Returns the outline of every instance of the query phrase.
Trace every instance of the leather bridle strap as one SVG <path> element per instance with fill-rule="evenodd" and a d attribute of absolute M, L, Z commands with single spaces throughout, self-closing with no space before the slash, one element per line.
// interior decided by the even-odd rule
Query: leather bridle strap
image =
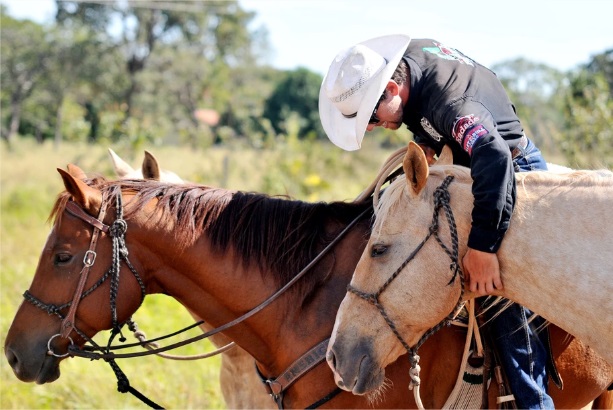
<path fill-rule="evenodd" d="M 69 213 L 78 218 L 93 226 L 93 231 L 89 247 L 85 254 L 83 261 L 84 265 L 80 273 L 80 278 L 67 314 L 61 323 L 60 334 L 62 338 L 68 338 L 75 325 L 75 319 L 76 313 L 85 285 L 87 281 L 90 269 L 95 262 L 96 256 L 95 248 L 101 231 L 108 232 L 109 226 L 101 223 L 106 213 L 107 197 L 103 196 L 98 218 L 96 219 L 89 215 L 73 201 L 69 201 L 66 205 L 66 209 Z"/>
<path fill-rule="evenodd" d="M 326 353 L 328 344 L 330 339 L 327 338 L 312 348 L 295 361 L 280 375 L 276 378 L 267 378 L 263 376 L 256 363 L 255 369 L 257 373 L 264 385 L 266 391 L 273 399 L 277 404 L 280 409 L 283 408 L 282 400 L 285 392 L 291 385 L 324 360 Z"/>

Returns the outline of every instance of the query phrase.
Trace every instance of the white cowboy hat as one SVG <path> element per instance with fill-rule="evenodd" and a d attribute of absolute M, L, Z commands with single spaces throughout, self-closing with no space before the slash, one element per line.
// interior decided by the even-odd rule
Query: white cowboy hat
<path fill-rule="evenodd" d="M 329 139 L 336 145 L 345 150 L 350 151 L 359 149 L 367 126 L 374 108 L 407 48 L 411 37 L 404 35 L 388 35 L 367 40 L 340 52 L 333 61 L 321 85 L 319 99 L 319 112 L 322 125 Z"/>

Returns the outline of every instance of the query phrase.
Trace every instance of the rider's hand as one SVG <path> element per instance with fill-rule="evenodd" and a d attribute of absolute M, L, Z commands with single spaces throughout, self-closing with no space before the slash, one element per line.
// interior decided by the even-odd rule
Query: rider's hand
<path fill-rule="evenodd" d="M 424 152 L 426 156 L 427 162 L 429 166 L 433 165 L 436 161 L 435 159 L 436 151 L 428 146 L 423 144 L 418 144 L 422 149 Z"/>
<path fill-rule="evenodd" d="M 503 287 L 500 275 L 498 258 L 496 254 L 479 251 L 474 249 L 469 248 L 462 260 L 463 268 L 466 278 L 470 283 L 469 287 L 470 291 L 481 296 L 491 294 L 495 290 L 501 290 Z"/>

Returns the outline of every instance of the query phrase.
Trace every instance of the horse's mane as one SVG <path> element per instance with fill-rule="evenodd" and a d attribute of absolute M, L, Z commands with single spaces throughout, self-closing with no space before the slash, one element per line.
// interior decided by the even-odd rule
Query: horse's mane
<path fill-rule="evenodd" d="M 136 195 L 126 208 L 124 216 L 128 219 L 145 206 L 155 202 L 154 223 L 167 224 L 172 227 L 177 246 L 184 248 L 194 244 L 201 236 L 207 235 L 217 252 L 226 252 L 231 246 L 240 257 L 245 266 L 254 264 L 263 271 L 270 270 L 275 276 L 278 284 L 282 286 L 290 280 L 305 266 L 333 239 L 339 231 L 369 206 L 371 202 L 367 200 L 361 203 L 347 202 L 322 202 L 312 203 L 258 193 L 234 191 L 198 185 L 176 184 L 147 180 L 131 180 L 109 181 L 99 177 L 85 181 L 90 185 L 114 196 L 118 185 L 125 192 L 131 192 Z M 59 196 L 50 218 L 58 218 L 70 196 L 66 191 Z"/>
<path fill-rule="evenodd" d="M 553 186 L 570 185 L 575 186 L 610 186 L 613 181 L 613 174 L 612 170 L 603 169 L 599 170 L 572 170 L 568 172 L 560 172 L 562 173 L 538 171 L 516 173 L 516 177 L 518 185 L 528 183 L 533 184 Z"/>
<path fill-rule="evenodd" d="M 468 183 L 472 182 L 469 168 L 458 165 L 435 165 L 429 168 L 429 173 L 428 180 L 436 182 L 427 184 L 424 188 L 424 195 L 431 196 L 435 189 L 436 189 L 448 174 L 453 174 L 456 180 Z M 402 196 L 407 183 L 405 175 L 402 174 L 391 182 L 381 197 L 375 212 L 376 216 L 383 215 L 387 215 L 398 206 L 402 205 L 405 199 Z M 375 223 L 379 226 L 385 222 L 381 218 Z"/>

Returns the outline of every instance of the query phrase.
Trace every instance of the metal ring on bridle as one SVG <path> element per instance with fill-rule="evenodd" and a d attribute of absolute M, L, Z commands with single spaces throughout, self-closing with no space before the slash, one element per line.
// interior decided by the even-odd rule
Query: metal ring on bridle
<path fill-rule="evenodd" d="M 69 349 L 65 354 L 61 355 L 56 353 L 52 350 L 51 344 L 52 340 L 59 336 L 61 336 L 61 334 L 57 333 L 50 338 L 47 344 L 48 349 L 47 354 L 47 355 L 56 357 L 60 358 L 67 357 L 70 353 Z M 74 341 L 68 335 L 67 338 L 70 342 L 70 345 L 74 345 Z"/>

